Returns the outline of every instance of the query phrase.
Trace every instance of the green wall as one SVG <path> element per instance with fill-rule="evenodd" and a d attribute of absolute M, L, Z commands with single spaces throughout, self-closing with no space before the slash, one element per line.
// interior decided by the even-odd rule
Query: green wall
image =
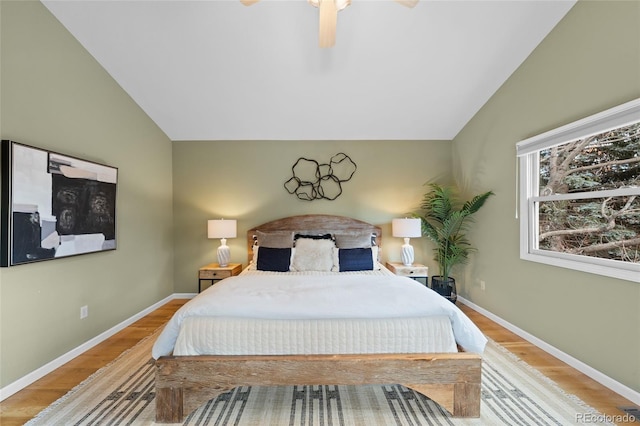
<path fill-rule="evenodd" d="M 0 6 L 1 63 L 0 68 L 1 112 L 0 133 L 3 138 L 118 167 L 119 173 L 117 200 L 117 250 L 0 269 L 0 387 L 4 387 L 173 293 L 172 207 L 171 142 L 41 3 L 33 1 L 1 1 Z M 80 321 L 80 308 L 83 304 L 89 307 L 89 317 Z"/>
<path fill-rule="evenodd" d="M 640 97 L 640 1 L 580 1 L 454 140 L 453 153 L 458 180 L 478 189 L 492 188 L 497 194 L 477 216 L 481 225 L 472 236 L 479 249 L 472 265 L 467 268 L 462 294 L 468 299 L 640 393 L 640 284 L 526 261 L 519 260 L 519 221 L 515 218 L 516 196 L 515 144 L 519 141 L 636 98 Z M 486 291 L 480 291 L 479 280 L 486 281 Z"/>
<path fill-rule="evenodd" d="M 449 141 L 271 141 L 197 142 L 173 142 L 175 258 L 175 292 L 197 292 L 197 271 L 199 267 L 216 260 L 216 250 L 221 242 L 207 239 L 206 224 L 208 219 L 233 218 L 238 219 L 238 238 L 227 240 L 233 262 L 247 264 L 246 230 L 272 220 L 292 215 L 317 213 L 345 215 L 382 226 L 385 237 L 381 254 L 383 260 L 399 261 L 402 239 L 391 237 L 390 223 L 392 218 L 401 217 L 417 208 L 426 188 L 423 184 L 433 178 L 448 177 L 451 151 Z M 332 156 L 341 152 L 348 154 L 357 165 L 357 170 L 350 181 L 342 184 L 343 193 L 334 201 L 323 200 L 303 201 L 288 193 L 283 185 L 292 175 L 291 167 L 302 156 L 322 163 L 328 162 Z M 435 270 L 430 247 L 424 238 L 412 239 L 417 261 L 425 264 Z"/>

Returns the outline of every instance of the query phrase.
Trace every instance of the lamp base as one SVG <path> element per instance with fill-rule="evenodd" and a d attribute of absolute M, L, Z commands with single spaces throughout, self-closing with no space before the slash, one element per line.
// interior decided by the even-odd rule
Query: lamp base
<path fill-rule="evenodd" d="M 225 267 L 229 265 L 230 259 L 230 250 L 228 246 L 226 244 L 226 239 L 221 239 L 221 244 L 218 248 L 217 251 L 217 255 L 218 263 L 221 267 Z"/>
<path fill-rule="evenodd" d="M 401 258 L 403 265 L 407 266 L 411 266 L 413 264 L 414 260 L 414 251 L 413 247 L 409 244 L 409 238 L 404 238 L 404 242 L 405 242 L 402 246 Z"/>

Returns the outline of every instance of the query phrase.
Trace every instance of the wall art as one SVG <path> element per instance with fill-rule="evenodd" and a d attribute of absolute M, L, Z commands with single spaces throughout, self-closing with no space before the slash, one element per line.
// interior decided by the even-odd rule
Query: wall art
<path fill-rule="evenodd" d="M 349 181 L 352 177 L 358 167 L 349 156 L 343 153 L 338 153 L 332 157 L 328 163 L 323 163 L 302 157 L 297 160 L 292 167 L 292 172 L 293 176 L 285 182 L 284 187 L 291 194 L 295 194 L 300 200 L 311 201 L 321 199 L 334 200 L 342 194 L 342 183 Z"/>
<path fill-rule="evenodd" d="M 116 193 L 118 169 L 3 139 L 1 149 L 2 184 L 0 222 L 2 235 L 0 239 L 0 266 L 10 266 L 89 253 L 116 249 Z"/>

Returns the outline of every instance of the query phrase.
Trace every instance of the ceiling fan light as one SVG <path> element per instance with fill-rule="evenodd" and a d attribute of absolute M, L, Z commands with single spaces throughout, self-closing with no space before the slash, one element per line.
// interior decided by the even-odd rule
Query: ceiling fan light
<path fill-rule="evenodd" d="M 319 7 L 320 3 L 323 1 L 334 1 L 336 6 L 336 9 L 339 11 L 343 9 L 351 4 L 351 0 L 308 0 L 309 3 L 315 7 Z"/>
<path fill-rule="evenodd" d="M 337 10 L 341 10 L 350 5 L 351 4 L 351 0 L 335 0 Z"/>

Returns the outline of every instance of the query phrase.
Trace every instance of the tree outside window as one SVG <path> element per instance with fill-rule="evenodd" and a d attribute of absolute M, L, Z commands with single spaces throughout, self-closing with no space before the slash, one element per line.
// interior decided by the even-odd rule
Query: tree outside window
<path fill-rule="evenodd" d="M 518 143 L 517 148 L 519 159 L 519 208 L 521 224 L 521 258 L 640 282 L 640 98 L 628 103 Z"/>
<path fill-rule="evenodd" d="M 624 188 L 640 187 L 640 122 L 540 151 L 539 158 L 540 196 L 551 196 L 557 194 L 574 194 L 575 198 L 556 201 L 541 201 L 538 206 L 539 235 L 538 242 L 540 249 L 640 263 L 640 196 L 635 194 L 623 196 L 612 195 L 598 198 L 587 198 L 589 193 L 604 192 Z"/>

